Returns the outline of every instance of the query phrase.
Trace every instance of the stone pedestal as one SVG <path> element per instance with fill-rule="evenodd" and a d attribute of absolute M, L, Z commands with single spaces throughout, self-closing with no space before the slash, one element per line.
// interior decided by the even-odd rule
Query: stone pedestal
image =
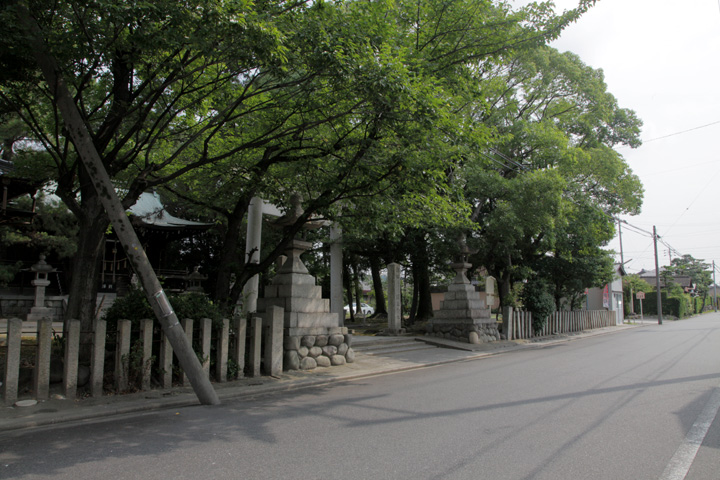
<path fill-rule="evenodd" d="M 351 337 L 346 327 L 340 326 L 340 320 L 337 314 L 330 311 L 330 301 L 321 297 L 322 287 L 316 285 L 314 277 L 310 275 L 299 256 L 312 245 L 307 242 L 294 240 L 286 254 L 287 258 L 270 285 L 265 288 L 265 297 L 258 300 L 258 312 L 266 312 L 274 306 L 284 309 L 283 330 L 284 368 L 288 370 L 299 369 L 311 369 L 321 366 L 338 365 L 353 361 L 354 355 L 351 348 Z"/>
<path fill-rule="evenodd" d="M 491 310 L 480 297 L 479 293 L 469 281 L 465 273 L 471 265 L 463 261 L 452 265 L 456 272 L 456 276 L 452 283 L 449 287 L 439 311 L 435 313 L 435 317 L 429 322 L 428 333 L 438 337 L 476 344 L 498 340 L 500 338 L 496 322 L 491 317 Z"/>

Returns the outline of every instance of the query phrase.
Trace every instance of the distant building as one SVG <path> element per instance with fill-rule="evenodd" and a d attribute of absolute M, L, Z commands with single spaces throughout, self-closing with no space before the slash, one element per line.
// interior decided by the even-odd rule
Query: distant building
<path fill-rule="evenodd" d="M 691 277 L 683 275 L 674 275 L 672 278 L 674 283 L 675 283 L 682 287 L 685 293 L 694 293 L 696 287 L 692 282 Z M 643 269 L 637 274 L 639 278 L 654 286 L 656 285 L 656 270 L 650 270 L 647 271 Z M 661 288 L 665 287 L 665 283 L 662 274 L 663 269 L 661 266 L 660 284 Z"/>
<path fill-rule="evenodd" d="M 588 289 L 585 309 L 590 311 L 595 310 L 607 310 L 616 312 L 616 322 L 619 326 L 624 323 L 623 294 L 622 278 L 626 275 L 623 265 L 615 264 L 615 275 L 613 281 L 601 288 L 592 288 Z"/>

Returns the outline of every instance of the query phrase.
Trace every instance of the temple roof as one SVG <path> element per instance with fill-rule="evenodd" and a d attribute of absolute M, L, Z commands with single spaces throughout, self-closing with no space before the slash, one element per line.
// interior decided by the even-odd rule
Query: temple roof
<path fill-rule="evenodd" d="M 213 223 L 205 223 L 182 219 L 174 216 L 167 212 L 160 199 L 159 195 L 155 192 L 144 192 L 139 198 L 137 202 L 127 211 L 136 218 L 143 227 L 160 230 L 175 230 L 194 229 L 203 230 L 211 227 Z"/>

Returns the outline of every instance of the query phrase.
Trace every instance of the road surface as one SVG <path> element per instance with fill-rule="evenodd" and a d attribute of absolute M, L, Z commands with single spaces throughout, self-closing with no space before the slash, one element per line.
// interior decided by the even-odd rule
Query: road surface
<path fill-rule="evenodd" d="M 707 314 L 697 318 L 625 330 L 618 333 L 506 353 L 496 356 L 244 401 L 227 402 L 219 407 L 192 407 L 90 423 L 3 434 L 0 438 L 0 479 L 58 479 L 321 479 L 663 479 L 717 480 L 720 476 L 720 418 L 716 415 L 720 402 L 720 314 Z"/>

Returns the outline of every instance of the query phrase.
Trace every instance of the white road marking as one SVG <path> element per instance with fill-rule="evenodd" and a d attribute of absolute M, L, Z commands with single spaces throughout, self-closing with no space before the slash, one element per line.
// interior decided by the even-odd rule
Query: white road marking
<path fill-rule="evenodd" d="M 686 476 L 705 438 L 710 427 L 713 422 L 720 407 L 720 385 L 714 389 L 710 399 L 687 434 L 684 441 L 679 447 L 671 459 L 659 480 L 683 480 Z"/>

